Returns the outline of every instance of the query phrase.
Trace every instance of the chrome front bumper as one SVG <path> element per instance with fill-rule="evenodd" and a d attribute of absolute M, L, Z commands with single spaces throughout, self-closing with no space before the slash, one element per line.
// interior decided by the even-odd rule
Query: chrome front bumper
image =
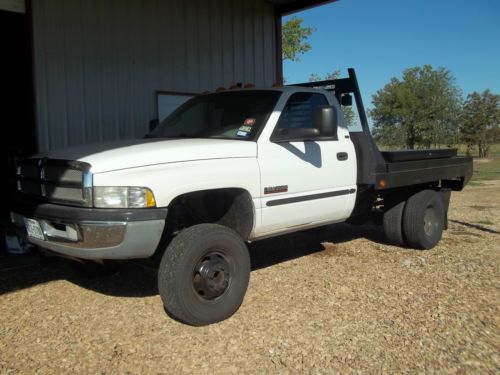
<path fill-rule="evenodd" d="M 24 228 L 24 218 L 37 220 L 42 230 L 44 239 L 29 237 L 25 230 L 26 240 L 42 248 L 47 249 L 65 256 L 86 259 L 122 259 L 145 258 L 153 255 L 161 239 L 166 219 L 159 219 L 136 221 L 118 221 L 76 220 L 49 218 L 37 215 L 33 217 L 23 215 L 14 211 L 11 215 L 11 219 L 14 225 Z"/>

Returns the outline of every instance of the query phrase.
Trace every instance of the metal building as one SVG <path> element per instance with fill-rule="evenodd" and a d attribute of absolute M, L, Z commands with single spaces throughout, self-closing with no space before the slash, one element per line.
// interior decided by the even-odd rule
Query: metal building
<path fill-rule="evenodd" d="M 196 93 L 240 82 L 250 82 L 260 85 L 270 85 L 276 81 L 275 7 L 270 2 L 256 0 L 164 1 L 146 0 L 138 1 L 36 0 L 32 5 L 37 108 L 38 142 L 41 150 L 65 147 L 77 144 L 123 138 L 140 137 L 146 132 L 149 120 L 156 117 L 155 91 L 185 92 Z"/>

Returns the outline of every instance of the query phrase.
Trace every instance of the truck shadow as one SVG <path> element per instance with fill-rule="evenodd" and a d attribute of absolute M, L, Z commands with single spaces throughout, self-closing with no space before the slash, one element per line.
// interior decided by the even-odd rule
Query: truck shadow
<path fill-rule="evenodd" d="M 22 264 L 8 268 L 0 269 L 0 295 L 32 287 L 50 282 L 64 280 L 86 289 L 110 296 L 133 297 L 144 297 L 158 294 L 156 276 L 156 269 L 142 266 L 132 262 L 124 262 L 119 264 L 115 273 L 107 276 L 98 277 L 85 275 L 75 271 L 70 260 L 55 257 L 45 261 L 41 261 L 37 253 L 28 255 L 16 256 L 20 260 L 24 258 Z"/>
<path fill-rule="evenodd" d="M 324 243 L 330 243 L 337 244 L 351 241 L 360 238 L 365 238 L 378 243 L 387 244 L 384 234 L 380 226 L 370 225 L 366 225 L 356 226 L 342 223 L 321 227 L 260 241 L 250 244 L 249 248 L 252 266 L 252 270 L 256 270 L 269 267 L 290 260 L 300 258 L 300 257 L 320 253 L 326 250 Z"/>
<path fill-rule="evenodd" d="M 43 261 L 34 253 L 26 256 L 17 256 L 19 262 L 6 269 L 0 268 L 0 295 L 16 291 L 57 280 L 65 280 L 80 287 L 106 295 L 132 298 L 158 295 L 157 280 L 157 270 L 153 267 L 136 262 L 121 262 L 116 273 L 105 277 L 86 277 L 75 273 L 71 266 L 70 261 L 56 257 Z M 378 243 L 386 243 L 380 227 L 368 225 L 358 226 L 352 226 L 348 224 L 336 224 L 328 226 L 268 239 L 249 244 L 252 271 L 258 270 L 291 260 L 314 254 L 326 254 L 324 242 L 332 242 L 334 245 L 360 238 L 365 238 Z M 9 260 L 14 257 L 8 256 Z"/>

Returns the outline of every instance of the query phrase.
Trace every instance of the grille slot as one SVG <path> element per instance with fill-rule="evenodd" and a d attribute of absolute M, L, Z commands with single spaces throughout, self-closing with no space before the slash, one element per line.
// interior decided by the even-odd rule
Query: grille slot
<path fill-rule="evenodd" d="M 92 204 L 91 190 L 91 186 L 85 186 L 85 182 L 90 180 L 85 176 L 90 173 L 90 165 L 87 163 L 71 161 L 50 159 L 31 158 L 22 160 L 19 162 L 17 167 L 18 191 L 31 196 L 35 196 L 45 201 L 49 202 L 88 207 Z"/>
<path fill-rule="evenodd" d="M 33 165 L 27 164 L 20 167 L 20 174 L 24 177 L 28 178 L 32 178 L 37 179 L 39 176 L 39 170 L 37 165 Z"/>
<path fill-rule="evenodd" d="M 67 169 L 60 166 L 56 166 L 46 165 L 42 171 L 42 175 L 44 179 L 50 181 L 68 183 L 81 184 L 83 177 L 83 171 L 79 170 L 71 169 Z"/>
<path fill-rule="evenodd" d="M 44 187 L 45 197 L 50 201 L 81 201 L 84 199 L 83 194 L 83 190 L 80 188 L 63 187 L 51 184 L 44 183 Z"/>
<path fill-rule="evenodd" d="M 41 195 L 41 186 L 40 182 L 36 180 L 26 179 L 21 179 L 18 184 L 18 190 L 19 190 L 25 193 L 33 195 Z"/>

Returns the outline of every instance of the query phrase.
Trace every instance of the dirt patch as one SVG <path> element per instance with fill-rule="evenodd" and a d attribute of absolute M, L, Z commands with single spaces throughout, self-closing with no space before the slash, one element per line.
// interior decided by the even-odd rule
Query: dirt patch
<path fill-rule="evenodd" d="M 485 218 L 481 210 L 470 210 L 472 205 L 488 207 L 500 203 L 500 182 L 489 182 L 452 195 L 450 214 L 450 226 L 439 246 L 430 251 L 414 251 L 385 244 L 380 228 L 372 226 L 352 227 L 344 224 L 332 226 L 323 231 L 284 237 L 253 244 L 250 248 L 253 268 L 249 289 L 241 309 L 229 320 L 208 327 L 194 328 L 173 321 L 165 313 L 157 292 L 155 271 L 130 263 L 125 264 L 119 273 L 105 278 L 89 280 L 75 278 L 61 261 L 54 261 L 43 267 L 38 262 L 26 270 L 0 274 L 0 373 L 26 374 L 41 373 L 312 373 L 498 373 L 500 369 L 500 281 L 500 234 L 483 230 L 475 224 Z M 490 230 L 499 232 L 499 210 L 489 212 Z"/>
<path fill-rule="evenodd" d="M 492 209 L 492 207 L 490 206 L 485 206 L 471 205 L 470 207 L 476 210 L 482 211 Z"/>

